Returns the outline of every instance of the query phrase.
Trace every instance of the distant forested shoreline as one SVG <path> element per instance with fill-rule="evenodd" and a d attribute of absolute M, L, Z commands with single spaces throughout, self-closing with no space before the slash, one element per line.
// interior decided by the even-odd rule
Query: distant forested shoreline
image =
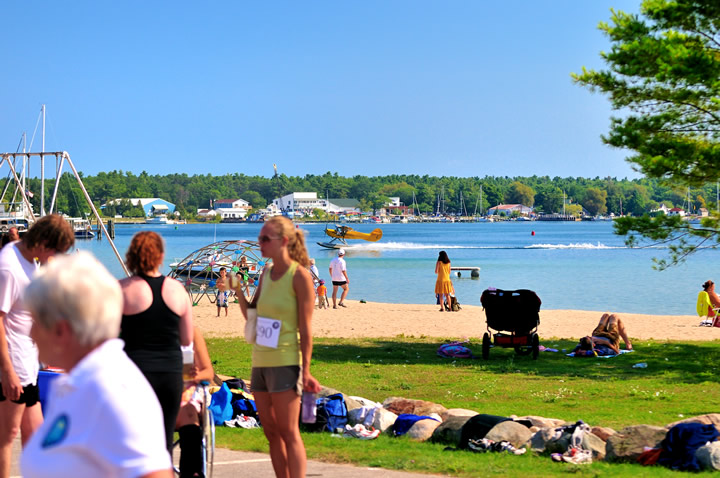
<path fill-rule="evenodd" d="M 690 212 L 696 212 L 703 207 L 713 211 L 717 206 L 715 183 L 696 188 L 674 187 L 655 179 L 634 179 L 531 176 L 527 177 L 441 177 L 424 175 L 346 176 L 328 172 L 322 175 L 289 176 L 279 175 L 274 177 L 250 176 L 238 173 L 215 176 L 178 174 L 153 175 L 143 172 L 138 175 L 120 170 L 100 173 L 82 178 L 89 195 L 98 207 L 112 199 L 156 197 L 172 202 L 183 217 L 194 217 L 198 209 L 210 207 L 210 200 L 243 198 L 255 209 L 263 208 L 275 198 L 293 192 L 316 192 L 319 197 L 358 199 L 364 211 L 382 207 L 389 197 L 399 197 L 406 206 L 416 203 L 422 213 L 443 212 L 449 214 L 479 214 L 496 205 L 506 203 L 521 203 L 543 213 L 563 212 L 563 208 L 583 206 L 590 214 L 626 214 L 641 215 L 663 204 L 669 208 L 680 207 Z M 72 216 L 82 216 L 90 212 L 77 181 L 69 172 L 62 175 L 57 199 L 58 210 Z M 106 215 L 142 216 L 142 211 L 135 205 L 127 203 L 106 211 Z M 39 212 L 40 194 L 40 180 L 28 179 L 28 189 L 32 194 L 31 203 Z M 46 209 L 49 204 L 55 179 L 45 179 Z M 14 184 L 11 180 L 4 201 L 11 201 Z"/>

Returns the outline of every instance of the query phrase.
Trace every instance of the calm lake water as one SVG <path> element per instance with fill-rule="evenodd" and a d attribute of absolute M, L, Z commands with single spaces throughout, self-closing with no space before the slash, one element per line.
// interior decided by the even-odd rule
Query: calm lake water
<path fill-rule="evenodd" d="M 613 235 L 612 222 L 504 222 L 500 223 L 406 224 L 382 224 L 383 238 L 377 243 L 354 241 L 346 256 L 351 289 L 348 299 L 396 303 L 434 303 L 435 263 L 439 250 L 447 250 L 453 266 L 477 266 L 481 268 L 480 279 L 470 279 L 468 272 L 453 280 L 460 303 L 478 305 L 482 291 L 489 287 L 508 289 L 527 288 L 537 292 L 545 309 L 607 310 L 624 312 L 662 314 L 694 314 L 696 298 L 703 282 L 708 279 L 718 280 L 713 265 L 720 257 L 720 251 L 708 250 L 696 254 L 685 264 L 660 272 L 652 269 L 652 258 L 667 255 L 666 249 L 631 249 L 624 247 L 624 237 Z M 208 244 L 222 240 L 257 239 L 261 224 L 192 224 L 188 225 L 153 225 L 117 226 L 115 244 L 123 257 L 133 234 L 141 230 L 154 230 L 166 238 L 166 273 L 169 264 Z M 328 265 L 336 253 L 315 244 L 329 240 L 323 231 L 324 224 L 300 225 L 305 231 L 311 257 L 315 258 L 322 277 L 329 280 Z M 123 277 L 123 272 L 107 240 L 77 240 L 77 248 L 92 251 L 117 277 Z M 353 226 L 361 232 L 369 232 L 377 226 L 366 224 Z"/>

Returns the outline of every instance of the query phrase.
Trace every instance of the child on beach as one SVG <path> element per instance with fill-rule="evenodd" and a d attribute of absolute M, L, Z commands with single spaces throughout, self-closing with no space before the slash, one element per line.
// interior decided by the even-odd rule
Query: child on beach
<path fill-rule="evenodd" d="M 228 317 L 228 292 L 226 289 L 226 268 L 222 266 L 219 270 L 219 277 L 216 283 L 217 289 L 216 303 L 217 307 L 217 317 L 220 317 L 221 308 L 225 307 L 225 316 Z"/>
<path fill-rule="evenodd" d="M 329 302 L 327 296 L 327 289 L 325 285 L 325 281 L 320 278 L 319 284 L 316 290 L 316 294 L 318 299 L 318 308 L 322 309 L 329 308 Z"/>

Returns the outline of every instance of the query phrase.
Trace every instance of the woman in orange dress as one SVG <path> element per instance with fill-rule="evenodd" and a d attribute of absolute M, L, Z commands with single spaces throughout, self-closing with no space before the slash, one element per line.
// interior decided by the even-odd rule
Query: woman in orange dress
<path fill-rule="evenodd" d="M 435 268 L 435 273 L 437 274 L 437 278 L 435 288 L 435 293 L 439 295 L 440 303 L 440 311 L 443 312 L 445 300 L 447 300 L 447 304 L 451 305 L 451 294 L 454 290 L 450 277 L 451 265 L 450 259 L 445 251 L 440 251 Z"/>

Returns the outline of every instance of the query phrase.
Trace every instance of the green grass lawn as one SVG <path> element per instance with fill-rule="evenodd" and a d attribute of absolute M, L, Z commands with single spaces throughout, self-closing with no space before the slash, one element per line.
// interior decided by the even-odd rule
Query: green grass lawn
<path fill-rule="evenodd" d="M 720 342 L 674 342 L 634 341 L 635 352 L 610 359 L 569 358 L 562 353 L 541 352 L 538 361 L 516 355 L 512 349 L 492 348 L 489 360 L 447 360 L 435 355 L 437 347 L 448 340 L 397 337 L 390 339 L 315 339 L 312 372 L 323 385 L 380 402 L 391 396 L 428 400 L 450 408 L 464 408 L 495 415 L 536 415 L 573 421 L 580 419 L 591 425 L 607 426 L 619 430 L 625 426 L 639 424 L 663 425 L 688 417 L 717 411 L 720 400 L 719 372 Z M 523 476 L 551 476 L 567 473 L 661 476 L 675 472 L 655 467 L 645 468 L 638 465 L 599 463 L 581 467 L 554 463 L 547 456 L 491 454 L 444 451 L 445 445 L 414 442 L 405 438 L 380 437 L 370 442 L 333 437 L 329 434 L 303 434 L 308 456 L 312 459 L 419 472 L 450 474 L 456 476 Z M 216 372 L 249 379 L 251 348 L 241 339 L 210 339 L 208 343 Z M 217 432 L 218 446 L 251 451 L 267 451 L 267 444 L 261 430 L 240 430 L 220 427 Z M 564 340 L 544 340 L 544 346 L 571 350 L 576 343 Z M 632 364 L 646 361 L 647 369 L 633 369 Z M 478 341 L 470 346 L 479 355 L 481 346 Z"/>

